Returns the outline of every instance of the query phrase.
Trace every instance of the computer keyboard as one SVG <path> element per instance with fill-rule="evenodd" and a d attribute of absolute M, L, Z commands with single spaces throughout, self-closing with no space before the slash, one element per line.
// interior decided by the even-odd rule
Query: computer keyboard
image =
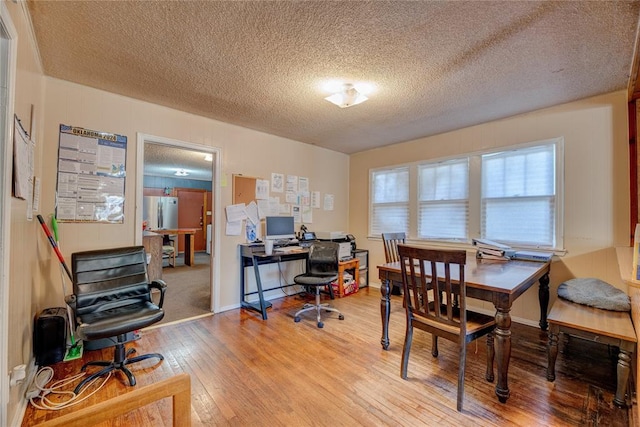
<path fill-rule="evenodd" d="M 292 245 L 296 245 L 299 243 L 298 239 L 281 239 L 275 241 L 275 245 L 276 247 Z"/>

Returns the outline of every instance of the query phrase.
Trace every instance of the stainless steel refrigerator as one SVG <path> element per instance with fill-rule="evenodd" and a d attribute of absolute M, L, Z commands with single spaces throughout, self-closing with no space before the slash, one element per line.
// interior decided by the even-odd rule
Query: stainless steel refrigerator
<path fill-rule="evenodd" d="M 143 221 L 147 221 L 147 229 L 178 229 L 178 197 L 145 196 L 143 200 Z"/>

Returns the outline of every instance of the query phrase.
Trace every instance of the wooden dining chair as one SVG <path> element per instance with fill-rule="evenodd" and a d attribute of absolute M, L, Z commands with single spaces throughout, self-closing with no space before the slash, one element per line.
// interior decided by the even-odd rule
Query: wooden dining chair
<path fill-rule="evenodd" d="M 395 232 L 393 233 L 382 233 L 382 238 L 384 246 L 385 258 L 385 262 L 389 263 L 399 261 L 398 244 L 404 244 L 406 239 L 406 234 L 403 232 Z M 402 282 L 392 282 L 390 291 L 392 295 L 401 295 L 402 286 Z"/>
<path fill-rule="evenodd" d="M 401 264 L 406 266 L 402 271 L 406 317 L 406 329 L 401 366 L 401 377 L 406 380 L 414 327 L 432 334 L 432 357 L 438 357 L 438 336 L 458 343 L 460 348 L 459 355 L 457 410 L 462 411 L 464 395 L 464 384 L 467 343 L 487 334 L 487 354 L 486 379 L 491 382 L 494 378 L 493 369 L 494 354 L 493 333 L 496 318 L 466 310 L 466 289 L 464 270 L 467 255 L 465 250 L 446 250 L 415 247 L 399 244 L 398 249 Z"/>
<path fill-rule="evenodd" d="M 168 260 L 168 266 L 175 268 L 176 264 L 176 255 L 177 250 L 176 245 L 177 242 L 172 239 L 168 235 L 164 235 L 163 238 L 162 254 L 162 258 Z"/>

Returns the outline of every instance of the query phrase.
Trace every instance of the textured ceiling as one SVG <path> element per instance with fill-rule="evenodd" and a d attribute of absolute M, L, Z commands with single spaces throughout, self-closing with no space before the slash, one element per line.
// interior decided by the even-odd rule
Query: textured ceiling
<path fill-rule="evenodd" d="M 427 136 L 629 87 L 636 41 L 640 2 L 615 1 L 422 1 L 339 1 L 37 1 L 27 1 L 43 64 L 47 75 L 346 153 L 350 153 Z M 324 100 L 323 82 L 328 79 L 371 82 L 378 88 L 366 103 L 342 110 Z"/>
<path fill-rule="evenodd" d="M 145 143 L 144 152 L 144 165 L 143 174 L 146 176 L 152 176 L 176 178 L 175 172 L 179 170 L 183 170 L 189 174 L 185 177 L 177 177 L 191 180 L 212 181 L 213 171 L 213 161 L 209 161 L 205 160 L 206 153 L 162 144 L 152 143 Z"/>

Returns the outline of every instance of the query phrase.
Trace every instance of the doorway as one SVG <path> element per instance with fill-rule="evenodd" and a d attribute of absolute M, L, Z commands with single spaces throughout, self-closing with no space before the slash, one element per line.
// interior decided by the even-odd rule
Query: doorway
<path fill-rule="evenodd" d="M 217 250 L 218 245 L 220 209 L 219 203 L 220 193 L 219 175 L 220 167 L 220 154 L 218 149 L 149 135 L 138 134 L 138 162 L 136 230 L 148 230 L 145 234 L 154 233 L 174 241 L 178 255 L 174 266 L 170 266 L 167 259 L 162 259 L 161 276 L 168 286 L 165 298 L 165 318 L 160 324 L 170 323 L 216 312 L 219 277 Z M 177 200 L 178 208 L 177 223 L 157 229 L 144 221 L 142 205 L 146 202 L 145 198 L 171 197 Z M 185 250 L 185 235 L 170 235 L 162 233 L 162 229 L 178 229 L 182 232 L 189 229 L 192 234 L 194 254 L 192 262 L 188 266 Z M 142 242 L 142 231 L 138 236 Z"/>

